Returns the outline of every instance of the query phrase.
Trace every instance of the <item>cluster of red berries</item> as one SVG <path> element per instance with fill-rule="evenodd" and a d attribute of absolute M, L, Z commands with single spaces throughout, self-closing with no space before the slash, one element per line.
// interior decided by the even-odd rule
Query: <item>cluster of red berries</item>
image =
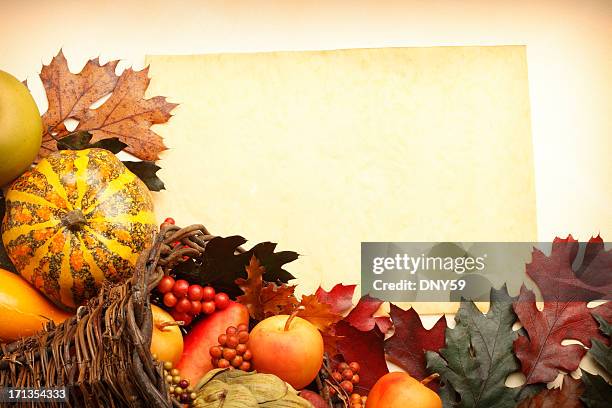
<path fill-rule="evenodd" d="M 182 279 L 176 280 L 172 277 L 167 275 L 162 278 L 156 289 L 163 295 L 162 301 L 165 306 L 171 309 L 171 314 L 176 321 L 184 321 L 185 325 L 189 325 L 194 317 L 198 316 L 200 313 L 211 314 L 218 310 L 224 310 L 229 304 L 230 300 L 227 294 L 223 293 L 216 293 L 214 288 L 210 286 L 203 287 L 199 285 L 190 285 L 187 281 Z"/>
<path fill-rule="evenodd" d="M 345 363 L 347 362 L 340 362 L 332 372 L 332 377 L 346 393 L 350 395 L 350 408 L 362 408 L 365 404 L 365 399 L 358 394 L 353 392 L 354 386 L 358 384 L 360 380 L 359 374 L 360 366 L 357 362 Z M 333 396 L 336 392 L 336 389 L 330 387 L 330 391 Z"/>
<path fill-rule="evenodd" d="M 251 351 L 246 347 L 249 340 L 248 327 L 246 324 L 242 324 L 237 327 L 231 326 L 227 328 L 225 333 L 220 335 L 218 338 L 219 345 L 211 347 L 209 351 L 210 352 L 212 365 L 217 368 L 225 368 L 232 367 L 244 371 L 248 371 L 252 368 L 250 361 L 252 357 Z"/>
<path fill-rule="evenodd" d="M 358 374 L 361 366 L 356 362 L 352 362 L 348 364 L 344 362 L 342 362 L 337 365 L 335 370 L 332 372 L 332 376 L 340 385 L 347 393 L 351 394 L 353 391 L 353 387 L 358 384 L 360 379 Z"/>

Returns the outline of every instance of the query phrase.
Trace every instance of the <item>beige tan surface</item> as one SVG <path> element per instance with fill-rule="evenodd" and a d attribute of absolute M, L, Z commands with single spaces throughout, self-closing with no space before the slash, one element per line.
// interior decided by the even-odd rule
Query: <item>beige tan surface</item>
<path fill-rule="evenodd" d="M 287 52 L 185 56 L 149 56 L 152 95 L 172 95 L 171 100 L 181 103 L 170 123 L 157 128 L 171 149 L 163 154 L 160 173 L 168 190 L 156 195 L 158 217 L 174 216 L 180 224 L 203 222 L 218 235 L 242 234 L 253 243 L 268 239 L 282 244 L 280 249 L 295 249 L 304 255 L 289 268 L 298 278 L 302 292 L 312 292 L 320 283 L 326 288 L 337 282 L 356 283 L 360 280 L 360 241 L 536 241 L 535 199 L 525 49 L 519 46 L 367 49 L 317 52 Z M 447 309 L 438 304 L 418 311 L 435 313 Z"/>

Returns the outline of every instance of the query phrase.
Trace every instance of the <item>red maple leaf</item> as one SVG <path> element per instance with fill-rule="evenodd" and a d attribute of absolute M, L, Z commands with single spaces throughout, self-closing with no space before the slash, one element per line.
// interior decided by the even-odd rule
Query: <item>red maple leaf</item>
<path fill-rule="evenodd" d="M 358 303 L 345 318 L 344 320 L 357 329 L 364 331 L 371 331 L 376 325 L 382 333 L 386 333 L 392 326 L 390 318 L 385 316 L 373 316 L 384 302 L 378 299 L 365 295 L 360 299 Z"/>
<path fill-rule="evenodd" d="M 552 381 L 560 371 L 570 372 L 578 368 L 581 359 L 587 351 L 581 344 L 564 345 L 560 343 L 566 339 L 578 340 L 587 347 L 591 347 L 591 338 L 597 338 L 604 342 L 607 340 L 599 332 L 597 323 L 590 312 L 600 313 L 605 316 L 609 310 L 609 306 L 604 305 L 592 310 L 587 308 L 587 304 L 582 297 L 585 293 L 567 286 L 567 280 L 579 280 L 571 267 L 577 253 L 577 244 L 569 235 L 568 239 L 556 239 L 553 244 L 551 254 L 547 256 L 536 248 L 533 252 L 531 264 L 527 264 L 527 274 L 538 285 L 544 299 L 544 308 L 540 312 L 536 306 L 534 293 L 523 286 L 513 308 L 528 335 L 520 335 L 514 342 L 514 350 L 521 363 L 521 368 L 526 377 L 527 384 Z M 569 295 L 568 290 L 574 291 Z"/>
<path fill-rule="evenodd" d="M 385 358 L 384 347 L 384 335 L 374 324 L 372 329 L 368 331 L 363 331 L 356 328 L 344 320 L 337 323 L 335 327 L 336 335 L 339 336 L 337 340 L 337 350 L 346 362 L 357 362 L 361 366 L 359 383 L 355 388 L 355 392 L 365 396 L 379 378 L 388 373 L 388 369 Z"/>
<path fill-rule="evenodd" d="M 356 285 L 349 285 L 337 284 L 328 292 L 321 287 L 318 288 L 315 294 L 320 301 L 329 304 L 334 312 L 339 313 L 344 313 L 352 307 L 352 299 Z"/>
<path fill-rule="evenodd" d="M 391 304 L 390 313 L 391 319 L 395 328 L 394 334 L 385 341 L 385 349 L 388 359 L 403 369 L 416 379 L 421 380 L 427 377 L 425 351 L 434 351 L 438 352 L 445 344 L 445 333 L 447 325 L 445 317 L 443 315 L 430 330 L 425 329 L 417 312 L 413 309 L 403 310 L 397 306 Z M 428 386 L 433 388 L 438 384 L 432 381 Z"/>

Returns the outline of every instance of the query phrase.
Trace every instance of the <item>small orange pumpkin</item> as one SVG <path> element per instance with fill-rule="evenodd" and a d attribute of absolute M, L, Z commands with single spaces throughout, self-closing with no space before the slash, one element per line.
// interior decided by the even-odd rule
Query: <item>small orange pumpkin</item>
<path fill-rule="evenodd" d="M 12 184 L 6 196 L 6 213 L 2 226 L 2 239 L 9 256 L 19 273 L 59 306 L 74 308 L 97 294 L 103 281 L 121 282 L 131 276 L 138 255 L 151 243 L 156 226 L 151 196 L 144 183 L 128 170 L 113 153 L 100 149 L 88 149 L 79 151 L 58 151 L 41 160 L 32 170 L 25 173 Z"/>

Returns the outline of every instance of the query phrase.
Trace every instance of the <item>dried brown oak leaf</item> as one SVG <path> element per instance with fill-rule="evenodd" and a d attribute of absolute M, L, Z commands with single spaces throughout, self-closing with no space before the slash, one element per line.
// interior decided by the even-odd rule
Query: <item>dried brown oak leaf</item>
<path fill-rule="evenodd" d="M 581 408 L 585 406 L 580 402 L 580 397 L 584 391 L 584 386 L 582 382 L 574 379 L 569 375 L 565 375 L 563 381 L 562 387 L 554 389 L 546 389 L 534 396 L 522 401 L 516 408 Z"/>
<path fill-rule="evenodd" d="M 247 273 L 247 279 L 239 278 L 235 282 L 244 293 L 236 298 L 238 302 L 246 306 L 251 317 L 257 320 L 261 320 L 272 315 L 285 314 L 290 314 L 295 308 L 298 302 L 294 295 L 295 286 L 284 285 L 278 285 L 263 281 L 263 276 L 265 269 L 260 263 L 258 259 L 253 255 L 245 269 Z"/>
<path fill-rule="evenodd" d="M 92 142 L 115 136 L 128 145 L 126 151 L 143 160 L 156 161 L 159 157 L 159 153 L 166 149 L 161 137 L 149 129 L 152 125 L 166 123 L 171 116 L 170 112 L 178 105 L 166 101 L 164 97 L 143 98 L 149 84 L 148 67 L 138 72 L 128 68 L 118 77 L 115 72 L 118 61 L 111 61 L 101 66 L 97 58 L 87 62 L 84 68 L 78 74 L 70 73 L 66 59 L 61 50 L 48 65 L 43 66 L 40 76 L 47 95 L 49 109 L 42 116 L 44 129 L 42 145 L 39 155 L 39 159 L 57 150 L 56 141 L 70 133 L 66 128 L 65 122 L 68 118 L 79 121 L 75 131 L 87 131 L 93 135 Z M 110 94 L 110 96 L 102 105 L 95 109 L 90 108 L 92 104 Z"/>

